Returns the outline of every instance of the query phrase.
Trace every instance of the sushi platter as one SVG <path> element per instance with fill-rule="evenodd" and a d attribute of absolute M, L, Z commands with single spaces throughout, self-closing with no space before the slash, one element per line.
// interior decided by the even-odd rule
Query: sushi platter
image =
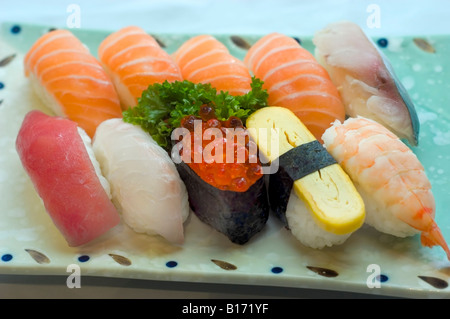
<path fill-rule="evenodd" d="M 222 223 L 211 222 L 207 214 L 226 219 L 227 211 L 221 212 L 221 193 L 217 190 L 199 190 L 205 183 L 194 180 L 197 175 L 186 165 L 173 166 L 167 174 L 179 171 L 197 211 L 175 217 L 182 226 L 182 236 L 173 233 L 176 227 L 156 235 L 137 230 L 144 225 L 134 222 L 125 203 L 141 190 L 124 190 L 125 202 L 113 202 L 121 207 L 123 219 L 115 215 L 115 208 L 104 196 L 95 200 L 107 202 L 102 210 L 107 229 L 100 229 L 89 219 L 85 227 L 96 227 L 99 233 L 87 238 L 59 231 L 51 217 L 55 213 L 43 202 L 32 181 L 43 176 L 28 175 L 24 165 L 27 152 L 34 152 L 26 145 L 31 140 L 46 144 L 51 135 L 38 135 L 53 118 L 54 108 L 36 94 L 25 69 L 33 63 L 33 55 L 26 55 L 37 40 L 54 30 L 51 26 L 14 23 L 2 23 L 0 31 L 0 192 L 2 196 L 0 203 L 0 275 L 44 275 L 69 276 L 73 265 L 78 265 L 82 276 L 93 276 L 147 280 L 212 283 L 325 290 L 409 298 L 450 298 L 450 267 L 445 240 L 450 243 L 450 167 L 450 80 L 450 42 L 447 36 L 420 35 L 416 36 L 373 38 L 373 44 L 389 62 L 389 69 L 395 70 L 397 84 L 393 89 L 401 91 L 401 96 L 414 116 L 408 132 L 412 146 L 404 147 L 418 158 L 431 185 L 435 201 L 435 221 L 444 240 L 433 239 L 438 245 L 431 247 L 422 246 L 420 233 L 403 238 L 384 233 L 363 222 L 361 199 L 349 183 L 347 206 L 350 222 L 345 225 L 343 219 L 331 224 L 326 215 L 321 222 L 326 227 L 336 227 L 336 245 L 307 244 L 293 236 L 295 226 L 289 216 L 289 204 L 286 212 L 270 211 L 267 203 L 257 207 L 255 229 L 239 235 L 220 229 Z M 137 126 L 113 119 L 99 129 L 93 143 L 94 150 L 104 158 L 111 154 L 134 153 L 132 147 L 125 151 L 109 146 L 120 140 L 125 145 L 132 145 L 132 141 L 108 131 L 117 128 L 135 135 L 137 139 L 144 140 L 148 134 L 142 130 L 134 131 Z M 155 176 L 147 188 L 153 188 L 159 201 L 152 204 L 159 210 L 178 210 L 178 188 L 170 188 L 157 175 L 168 168 L 164 163 L 154 160 L 146 171 L 124 184 L 131 188 L 149 172 Z M 286 129 L 297 126 L 296 136 L 304 135 L 310 151 L 302 145 L 301 151 L 327 153 L 318 141 L 323 133 L 304 133 L 305 128 L 277 109 L 268 107 L 265 113 L 257 111 L 250 116 L 247 125 L 260 125 L 264 120 L 278 117 L 279 125 Z M 246 58 L 252 47 L 266 35 L 216 34 L 218 50 L 228 50 L 234 65 L 257 57 Z M 116 30 L 69 29 L 95 57 L 102 59 L 114 45 L 102 42 Z M 178 63 L 189 54 L 176 51 L 196 34 L 151 34 L 163 51 L 160 59 L 169 64 L 171 54 Z M 300 43 L 308 56 L 315 53 L 314 35 L 305 35 L 298 32 L 282 40 L 295 46 Z M 69 190 L 63 190 L 52 184 L 45 194 L 62 202 L 77 201 Z M 231 196 L 223 199 L 245 210 L 253 210 L 251 193 L 246 196 Z M 62 172 L 57 162 L 65 157 L 42 153 L 43 165 L 54 172 Z M 324 156 L 326 163 L 312 171 L 329 169 L 337 176 L 344 176 L 338 163 L 330 156 Z M 55 134 L 63 137 L 68 127 L 74 128 L 68 135 L 77 135 L 75 125 L 60 122 L 51 125 L 58 128 Z M 93 209 L 86 194 L 81 191 L 78 200 L 83 212 Z M 297 193 L 313 189 L 310 183 L 297 184 L 298 176 L 290 185 Z M 274 193 L 257 197 L 263 201 L 277 201 L 290 192 Z M 265 181 L 261 179 L 247 189 L 262 192 Z M 135 97 L 128 95 L 125 101 L 132 106 Z M 121 113 L 118 101 L 111 112 Z M 329 142 L 330 133 L 323 135 L 327 149 Z M 228 123 L 214 118 L 216 125 Z M 137 165 L 129 155 L 129 166 Z M 340 237 L 350 229 L 351 236 Z M 86 130 L 92 139 L 94 131 Z M 323 172 L 320 183 L 327 178 Z M 147 145 L 157 145 L 152 139 Z M 67 37 L 62 30 L 59 37 Z M 422 243 L 430 239 L 423 236 Z"/>

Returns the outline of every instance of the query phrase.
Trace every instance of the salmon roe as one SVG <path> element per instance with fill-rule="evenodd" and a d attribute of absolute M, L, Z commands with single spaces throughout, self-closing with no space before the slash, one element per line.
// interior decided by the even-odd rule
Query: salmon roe
<path fill-rule="evenodd" d="M 244 192 L 258 180 L 262 177 L 262 167 L 256 152 L 257 148 L 255 143 L 251 141 L 247 131 L 243 125 L 242 121 L 236 117 L 231 117 L 225 121 L 218 120 L 210 106 L 205 105 L 200 108 L 199 117 L 190 115 L 183 118 L 181 122 L 181 127 L 188 129 L 191 134 L 183 137 L 183 146 L 180 150 L 180 155 L 185 162 L 206 182 L 218 189 L 239 192 Z"/>

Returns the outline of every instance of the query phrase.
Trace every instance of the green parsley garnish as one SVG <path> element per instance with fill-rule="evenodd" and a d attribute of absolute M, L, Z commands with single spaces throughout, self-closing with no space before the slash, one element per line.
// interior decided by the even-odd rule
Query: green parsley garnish
<path fill-rule="evenodd" d="M 138 105 L 123 112 L 123 121 L 141 126 L 144 130 L 148 132 L 159 145 L 168 150 L 172 142 L 170 139 L 172 130 L 180 126 L 181 120 L 186 116 L 191 115 L 198 116 L 201 105 L 208 105 L 213 108 L 218 119 L 224 121 L 233 116 L 240 118 L 244 122 L 251 113 L 262 107 L 267 106 L 267 99 L 268 95 L 266 90 L 262 88 L 263 82 L 253 76 L 251 86 L 251 91 L 244 95 L 236 96 L 231 95 L 227 92 L 219 92 L 209 84 L 198 84 L 187 81 L 166 82 L 151 85 L 142 93 L 141 97 L 138 101 Z"/>

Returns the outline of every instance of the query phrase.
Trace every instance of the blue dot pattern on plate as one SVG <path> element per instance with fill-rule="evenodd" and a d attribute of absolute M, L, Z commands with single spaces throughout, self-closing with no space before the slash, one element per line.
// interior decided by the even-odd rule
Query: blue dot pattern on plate
<path fill-rule="evenodd" d="M 383 274 L 380 274 L 380 275 L 375 278 L 380 282 L 384 282 L 388 281 L 389 278 L 387 278 L 389 277 Z"/>
<path fill-rule="evenodd" d="M 4 83 L 0 82 L 0 89 L 3 89 L 5 87 Z"/>
<path fill-rule="evenodd" d="M 2 254 L 1 260 L 5 262 L 7 262 L 11 260 L 12 260 L 13 256 L 10 254 L 4 254 L 3 256 Z"/>
<path fill-rule="evenodd" d="M 281 267 L 273 267 L 271 270 L 271 272 L 275 274 L 279 274 L 279 273 L 283 272 L 283 268 Z"/>
<path fill-rule="evenodd" d="M 78 261 L 82 262 L 86 262 L 91 258 L 87 255 L 82 255 L 78 257 Z"/>
<path fill-rule="evenodd" d="M 12 26 L 10 30 L 12 32 L 10 33 L 17 34 L 21 32 L 21 27 L 19 25 L 16 25 Z"/>
<path fill-rule="evenodd" d="M 378 46 L 383 47 L 381 48 L 386 48 L 388 45 L 388 40 L 385 38 L 379 38 L 377 42 Z"/>
<path fill-rule="evenodd" d="M 167 267 L 169 268 L 173 268 L 177 266 L 179 264 L 175 261 L 168 261 L 166 264 Z"/>

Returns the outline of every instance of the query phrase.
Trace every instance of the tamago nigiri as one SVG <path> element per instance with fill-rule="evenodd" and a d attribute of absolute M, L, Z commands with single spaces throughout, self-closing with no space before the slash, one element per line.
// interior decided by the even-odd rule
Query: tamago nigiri
<path fill-rule="evenodd" d="M 200 35 L 189 39 L 181 45 L 173 55 L 175 60 L 179 66 L 184 79 L 197 83 L 208 83 L 219 92 L 226 91 L 232 95 L 242 95 L 249 92 L 251 88 L 251 76 L 249 71 L 243 62 L 230 54 L 226 46 L 211 35 Z"/>
<path fill-rule="evenodd" d="M 111 77 L 118 93 L 124 109 L 137 105 L 137 100 L 145 89 L 151 84 L 156 83 L 161 83 L 166 80 L 170 82 L 182 79 L 178 66 L 170 56 L 159 44 L 156 39 L 142 29 L 136 26 L 128 26 L 117 31 L 111 34 L 104 39 L 99 46 L 98 51 L 99 58 L 107 72 Z"/>
<path fill-rule="evenodd" d="M 255 76 L 263 81 L 269 95 L 268 100 L 268 105 L 285 107 L 293 111 L 320 142 L 324 130 L 329 127 L 333 121 L 337 119 L 341 121 L 345 119 L 345 110 L 337 89 L 332 82 L 326 70 L 317 62 L 312 54 L 301 46 L 296 40 L 286 35 L 278 33 L 271 33 L 261 38 L 251 46 L 244 59 L 245 64 Z"/>
<path fill-rule="evenodd" d="M 356 186 L 366 205 L 366 223 L 373 226 L 378 230 L 399 237 L 407 237 L 421 232 L 421 244 L 429 247 L 438 245 L 443 248 L 450 260 L 450 251 L 442 234 L 434 219 L 435 211 L 435 200 L 431 191 L 431 185 L 419 160 L 409 147 L 387 128 L 375 121 L 360 117 L 347 119 L 343 123 L 336 121 L 323 135 L 324 145 L 328 151 L 338 162 L 348 174 Z"/>
<path fill-rule="evenodd" d="M 24 58 L 25 74 L 30 80 L 35 91 L 47 106 L 58 116 L 65 117 L 74 121 L 92 138 L 99 123 L 110 118 L 122 117 L 120 103 L 117 93 L 111 80 L 102 67 L 98 60 L 91 54 L 86 46 L 73 34 L 67 30 L 60 29 L 49 32 L 40 37 L 33 45 Z"/>
<path fill-rule="evenodd" d="M 365 209 L 363 201 L 348 176 L 294 113 L 285 107 L 271 107 L 260 108 L 250 115 L 246 122 L 251 135 L 258 145 L 259 149 L 270 161 L 272 165 L 278 166 L 275 173 L 270 174 L 268 181 L 268 194 L 270 206 L 272 211 L 301 243 L 309 247 L 317 249 L 344 243 L 352 233 L 359 229 L 363 224 L 365 216 Z"/>

